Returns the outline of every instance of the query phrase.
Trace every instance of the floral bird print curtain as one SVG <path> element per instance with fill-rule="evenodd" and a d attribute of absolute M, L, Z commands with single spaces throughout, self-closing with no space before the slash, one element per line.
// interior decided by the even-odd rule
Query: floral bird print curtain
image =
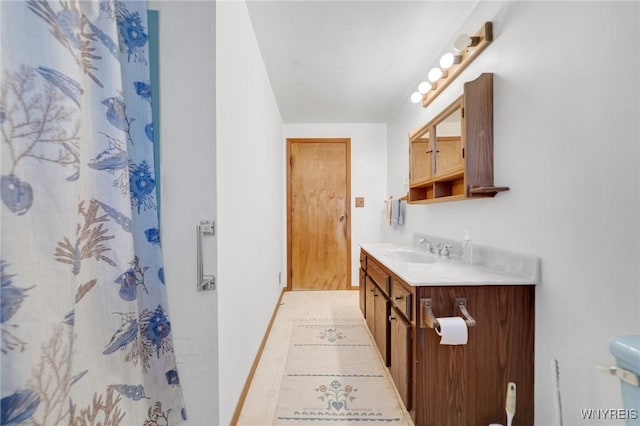
<path fill-rule="evenodd" d="M 174 353 L 163 270 L 154 175 L 152 105 L 148 60 L 147 13 L 145 1 L 25 0 L 0 3 L 1 38 L 0 87 L 1 168 L 0 179 L 1 374 L 1 425 L 131 425 L 152 426 L 180 424 L 186 417 Z"/>

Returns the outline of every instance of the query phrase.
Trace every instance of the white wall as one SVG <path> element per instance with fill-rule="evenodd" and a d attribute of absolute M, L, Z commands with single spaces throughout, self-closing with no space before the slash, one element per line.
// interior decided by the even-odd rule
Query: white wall
<path fill-rule="evenodd" d="M 386 181 L 386 124 L 287 124 L 284 128 L 285 138 L 351 138 L 351 144 L 351 277 L 351 286 L 357 286 L 360 280 L 358 275 L 360 243 L 365 242 L 379 241 L 382 237 L 384 206 L 383 201 L 389 196 L 385 193 Z M 365 206 L 361 208 L 355 208 L 355 199 L 358 195 L 365 198 Z"/>
<path fill-rule="evenodd" d="M 536 426 L 555 424 L 550 359 L 559 359 L 565 425 L 583 424 L 580 408 L 622 408 L 618 381 L 596 370 L 595 365 L 613 363 L 607 347 L 610 336 L 640 333 L 639 212 L 639 50 L 633 44 L 640 40 L 639 4 L 635 2 L 513 2 L 508 5 L 481 1 L 466 26 L 473 33 L 484 21 L 493 20 L 495 41 L 427 110 L 407 102 L 388 125 L 388 191 L 395 193 L 405 189 L 402 179 L 408 172 L 408 132 L 421 126 L 462 93 L 462 83 L 475 78 L 482 72 L 494 72 L 495 184 L 512 188 L 492 199 L 465 201 L 408 207 L 404 229 L 386 233 L 385 239 L 408 241 L 412 233 L 418 231 L 460 240 L 468 228 L 475 243 L 534 254 L 542 259 L 542 281 L 536 290 L 535 405 Z M 606 420 L 589 424 L 622 424 Z M 407 97 L 415 88 L 407 87 Z"/>
<path fill-rule="evenodd" d="M 283 194 L 284 147 L 282 121 L 266 72 L 244 2 L 217 2 L 216 29 L 217 147 L 218 245 L 220 393 L 220 425 L 229 423 L 242 389 L 280 293 L 278 274 L 284 271 L 283 236 L 284 199 Z"/>
<path fill-rule="evenodd" d="M 151 1 L 148 8 L 159 11 L 159 42 L 161 181 L 161 235 L 164 259 L 164 267 L 175 350 L 188 418 L 186 424 L 201 425 L 217 423 L 218 414 L 217 359 L 217 296 L 215 292 L 196 292 L 196 241 L 195 226 L 203 219 L 214 219 L 216 213 L 215 182 L 215 71 L 215 30 L 211 23 L 215 21 L 215 2 L 203 2 Z M 205 263 L 206 273 L 215 273 L 215 245 L 208 236 Z"/>

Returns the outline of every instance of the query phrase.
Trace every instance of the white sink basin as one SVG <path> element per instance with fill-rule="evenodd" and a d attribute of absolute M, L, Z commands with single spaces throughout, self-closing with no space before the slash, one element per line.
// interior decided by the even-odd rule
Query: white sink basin
<path fill-rule="evenodd" d="M 412 263 L 434 263 L 437 261 L 436 257 L 420 251 L 415 250 L 399 249 L 394 250 L 389 250 L 387 254 L 392 260 L 397 262 Z"/>

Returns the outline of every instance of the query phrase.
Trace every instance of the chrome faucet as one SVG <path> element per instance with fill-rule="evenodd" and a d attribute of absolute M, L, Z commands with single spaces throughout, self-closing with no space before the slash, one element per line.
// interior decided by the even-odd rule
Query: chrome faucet
<path fill-rule="evenodd" d="M 421 238 L 418 240 L 419 244 L 425 244 L 426 242 L 426 249 L 428 253 L 432 253 L 433 251 L 432 243 L 425 238 Z"/>

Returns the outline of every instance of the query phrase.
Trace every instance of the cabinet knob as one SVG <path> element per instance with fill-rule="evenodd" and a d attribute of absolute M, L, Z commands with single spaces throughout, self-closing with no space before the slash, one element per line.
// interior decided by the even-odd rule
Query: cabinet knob
<path fill-rule="evenodd" d="M 396 318 L 390 315 L 389 317 L 389 321 L 393 320 L 397 319 Z"/>
<path fill-rule="evenodd" d="M 395 295 L 394 300 L 399 300 L 403 299 L 403 296 L 396 296 Z"/>

